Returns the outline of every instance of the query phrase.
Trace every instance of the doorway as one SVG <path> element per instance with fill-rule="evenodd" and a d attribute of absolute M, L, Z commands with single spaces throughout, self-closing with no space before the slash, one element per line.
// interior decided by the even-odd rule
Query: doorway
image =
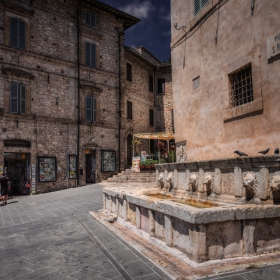
<path fill-rule="evenodd" d="M 132 148 L 132 144 L 133 138 L 132 134 L 129 134 L 127 137 L 127 166 L 130 167 L 132 166 L 132 154 L 133 156 Z"/>
<path fill-rule="evenodd" d="M 29 195 L 30 193 L 30 154 L 28 153 L 13 153 L 5 152 L 4 155 L 4 173 L 9 177 L 11 184 L 10 194 L 13 195 Z"/>
<path fill-rule="evenodd" d="M 96 182 L 96 155 L 95 151 L 89 151 L 91 152 L 90 154 L 86 154 L 86 183 L 90 183 L 91 184 Z"/>

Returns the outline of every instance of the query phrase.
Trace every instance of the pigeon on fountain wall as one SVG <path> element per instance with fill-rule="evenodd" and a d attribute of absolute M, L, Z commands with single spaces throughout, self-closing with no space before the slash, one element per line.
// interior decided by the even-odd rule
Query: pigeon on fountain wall
<path fill-rule="evenodd" d="M 277 148 L 274 152 L 274 154 L 278 155 L 279 153 L 279 148 Z"/>
<path fill-rule="evenodd" d="M 264 155 L 267 154 L 270 149 L 269 148 L 265 150 L 258 152 Z"/>
<path fill-rule="evenodd" d="M 240 156 L 249 156 L 247 154 L 241 151 L 237 150 L 233 152 L 237 154 Z"/>

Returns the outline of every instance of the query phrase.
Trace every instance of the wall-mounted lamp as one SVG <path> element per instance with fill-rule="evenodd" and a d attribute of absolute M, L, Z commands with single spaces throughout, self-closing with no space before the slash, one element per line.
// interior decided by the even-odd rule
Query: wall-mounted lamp
<path fill-rule="evenodd" d="M 92 139 L 89 140 L 93 142 L 94 140 L 94 139 L 93 137 Z"/>

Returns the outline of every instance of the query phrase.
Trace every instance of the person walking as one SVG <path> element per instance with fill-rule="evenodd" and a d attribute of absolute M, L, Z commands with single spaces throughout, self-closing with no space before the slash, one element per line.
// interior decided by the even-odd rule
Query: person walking
<path fill-rule="evenodd" d="M 2 204 L 1 205 L 3 206 L 7 204 L 8 197 L 8 193 L 10 182 L 8 177 L 3 174 L 5 173 L 2 173 L 2 178 L 0 179 L 1 187 Z"/>

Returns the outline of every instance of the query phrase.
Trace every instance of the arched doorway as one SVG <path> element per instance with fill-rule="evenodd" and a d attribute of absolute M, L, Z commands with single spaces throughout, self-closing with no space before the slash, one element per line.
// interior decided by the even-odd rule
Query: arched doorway
<path fill-rule="evenodd" d="M 127 166 L 130 167 L 132 166 L 132 154 L 133 156 L 132 145 L 133 138 L 132 134 L 129 134 L 127 137 Z"/>

